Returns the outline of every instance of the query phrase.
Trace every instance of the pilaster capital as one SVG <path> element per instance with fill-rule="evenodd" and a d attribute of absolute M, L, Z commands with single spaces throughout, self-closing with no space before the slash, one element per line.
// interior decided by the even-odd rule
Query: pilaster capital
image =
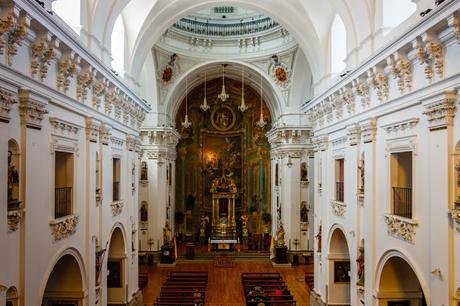
<path fill-rule="evenodd" d="M 110 141 L 111 131 L 111 126 L 105 123 L 103 123 L 102 125 L 101 123 L 99 130 L 99 134 L 100 142 L 104 145 L 108 145 Z"/>
<path fill-rule="evenodd" d="M 373 142 L 376 140 L 377 128 L 377 123 L 375 118 L 370 118 L 360 124 L 361 136 L 363 140 L 364 143 L 368 143 Z"/>
<path fill-rule="evenodd" d="M 455 115 L 456 107 L 455 102 L 457 98 L 457 90 L 448 90 L 436 95 L 429 98 L 422 102 L 426 110 L 422 113 L 427 116 L 430 131 L 432 131 L 446 128 L 452 125 Z"/>
<path fill-rule="evenodd" d="M 97 143 L 98 142 L 100 129 L 101 123 L 93 118 L 91 117 L 87 117 L 86 120 L 86 131 L 87 139 L 91 142 Z"/>
<path fill-rule="evenodd" d="M 354 146 L 358 144 L 359 144 L 361 135 L 361 127 L 357 124 L 353 124 L 347 127 L 347 136 L 349 143 L 350 146 Z"/>
<path fill-rule="evenodd" d="M 0 89 L 0 121 L 2 121 L 9 122 L 10 116 L 9 118 L 9 113 L 12 105 L 17 103 L 17 98 L 16 98 L 14 93 L 8 90 L 1 88 Z"/>
<path fill-rule="evenodd" d="M 41 129 L 44 116 L 48 111 L 46 108 L 48 101 L 43 97 L 38 95 L 27 89 L 19 89 L 18 95 L 20 103 L 19 106 L 19 112 L 21 119 L 21 123 L 27 127 L 37 129 Z"/>

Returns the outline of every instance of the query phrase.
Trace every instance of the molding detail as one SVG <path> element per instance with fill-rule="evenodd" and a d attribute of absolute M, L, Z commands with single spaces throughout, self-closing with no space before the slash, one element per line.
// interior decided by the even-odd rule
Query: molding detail
<path fill-rule="evenodd" d="M 19 227 L 19 225 L 22 221 L 24 216 L 24 212 L 23 208 L 20 208 L 20 209 L 8 211 L 8 228 L 9 232 L 13 232 L 17 230 Z"/>
<path fill-rule="evenodd" d="M 361 97 L 361 105 L 363 109 L 364 109 L 370 106 L 370 89 L 368 83 L 358 78 L 352 82 L 353 86 L 355 89 L 358 96 Z"/>
<path fill-rule="evenodd" d="M 419 36 L 413 43 L 413 47 L 416 51 L 416 55 L 421 65 L 425 65 L 424 70 L 426 79 L 429 83 L 433 82 L 435 72 L 440 78 L 443 76 L 444 68 L 444 56 L 443 47 L 432 34 L 425 33 L 423 38 L 423 42 Z M 425 45 L 422 44 L 425 43 Z"/>
<path fill-rule="evenodd" d="M 363 140 L 364 143 L 374 142 L 376 140 L 377 128 L 376 118 L 372 118 L 362 123 L 361 124 L 361 136 Z"/>
<path fill-rule="evenodd" d="M 79 216 L 75 214 L 70 216 L 66 217 L 61 220 L 53 220 L 49 223 L 52 229 L 52 235 L 55 241 L 63 239 L 75 233 L 76 231 L 77 226 L 79 222 Z"/>
<path fill-rule="evenodd" d="M 123 139 L 113 136 L 111 136 L 110 139 L 113 146 L 114 147 L 122 149 L 121 148 L 123 147 L 124 141 Z"/>
<path fill-rule="evenodd" d="M 17 56 L 18 47 L 22 46 L 22 43 L 25 39 L 27 35 L 27 30 L 30 26 L 31 18 L 27 14 L 22 12 L 20 7 L 14 4 L 11 7 L 7 8 L 3 14 L 4 18 L 0 20 L 0 54 L 4 54 L 4 49 L 6 45 L 7 59 L 7 64 L 12 67 L 13 63 L 13 59 L 16 54 Z"/>
<path fill-rule="evenodd" d="M 97 143 L 99 138 L 99 133 L 101 125 L 100 122 L 96 121 L 95 119 L 91 117 L 87 117 L 86 120 L 86 131 L 87 139 L 91 142 Z"/>
<path fill-rule="evenodd" d="M 9 121 L 10 117 L 9 118 L 9 113 L 12 105 L 18 103 L 16 98 L 14 94 L 6 90 L 2 89 L 0 89 L 0 120 L 5 121 Z"/>
<path fill-rule="evenodd" d="M 451 91 L 446 91 L 443 93 L 434 97 L 423 103 L 426 109 L 427 110 L 422 113 L 427 116 L 430 131 L 447 128 L 453 124 L 453 119 L 455 115 L 456 108 L 455 103 L 457 96 L 456 91 Z"/>
<path fill-rule="evenodd" d="M 93 85 L 94 80 L 97 72 L 93 67 L 89 66 L 88 67 L 81 71 L 77 78 L 77 87 L 76 92 L 77 100 L 81 102 L 85 101 L 87 97 L 88 91 Z"/>
<path fill-rule="evenodd" d="M 111 204 L 110 203 L 112 214 L 113 218 L 114 217 L 118 215 L 122 212 L 124 204 L 123 200 L 119 200 L 121 201 L 116 201 Z"/>
<path fill-rule="evenodd" d="M 356 145 L 360 143 L 361 131 L 361 129 L 359 125 L 357 124 L 352 124 L 354 125 L 350 125 L 347 129 L 347 136 L 349 143 L 350 146 L 352 146 Z"/>
<path fill-rule="evenodd" d="M 42 101 L 39 101 L 31 91 L 27 90 L 20 89 L 18 94 L 20 103 L 19 104 L 19 112 L 21 119 L 21 123 L 28 127 L 37 129 L 41 129 L 42 125 L 42 121 L 45 114 L 48 114 L 48 110 L 46 108 L 46 103 Z"/>
<path fill-rule="evenodd" d="M 373 69 L 368 71 L 368 76 L 370 80 L 370 83 L 373 89 L 376 90 L 376 94 L 379 101 L 382 102 L 388 99 L 389 95 L 389 90 L 388 79 L 386 75 L 382 71 L 378 71 L 375 67 Z"/>
<path fill-rule="evenodd" d="M 387 225 L 387 232 L 391 235 L 413 243 L 414 243 L 416 231 L 415 228 L 418 224 L 417 220 L 403 218 L 398 216 L 389 214 L 385 214 L 385 222 Z"/>
<path fill-rule="evenodd" d="M 74 139 L 77 139 L 81 126 L 59 119 L 55 117 L 50 117 L 49 120 L 51 125 L 53 129 L 53 134 Z"/>
<path fill-rule="evenodd" d="M 410 92 L 412 89 L 412 69 L 411 63 L 406 56 L 399 52 L 397 52 L 391 56 L 387 59 L 387 63 L 391 68 L 390 72 L 395 80 L 396 78 L 398 87 L 400 94 L 403 94 L 406 88 Z"/>
<path fill-rule="evenodd" d="M 92 90 L 92 104 L 95 109 L 99 110 L 100 107 L 102 103 L 102 97 L 104 96 L 108 82 L 104 77 L 101 81 L 96 79 L 93 83 Z"/>
<path fill-rule="evenodd" d="M 347 205 L 345 203 L 336 201 L 331 201 L 331 206 L 333 214 L 340 217 L 344 217 L 344 213 L 345 215 Z"/>
<path fill-rule="evenodd" d="M 418 123 L 419 122 L 419 118 L 415 117 L 408 119 L 380 126 L 388 133 L 386 134 L 398 134 L 399 137 L 400 135 L 399 134 L 403 133 L 407 131 L 413 130 Z"/>
<path fill-rule="evenodd" d="M 129 133 L 126 137 L 126 145 L 128 150 L 131 151 L 135 151 L 135 149 L 137 144 L 137 140 L 135 136 L 133 135 L 129 135 Z"/>

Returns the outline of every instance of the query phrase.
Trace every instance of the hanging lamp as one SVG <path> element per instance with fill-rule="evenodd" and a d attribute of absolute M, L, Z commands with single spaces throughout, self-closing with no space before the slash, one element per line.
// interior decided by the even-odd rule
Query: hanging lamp
<path fill-rule="evenodd" d="M 207 77 L 206 72 L 205 70 L 205 74 L 204 91 L 204 95 L 203 104 L 200 105 L 200 107 L 205 113 L 208 109 L 209 111 L 210 106 L 207 103 Z"/>
<path fill-rule="evenodd" d="M 186 76 L 186 91 L 185 100 L 186 104 L 185 109 L 186 112 L 185 117 L 183 122 L 181 123 L 184 128 L 188 128 L 193 124 L 189 121 L 188 116 L 188 80 Z"/>
<path fill-rule="evenodd" d="M 223 64 L 222 67 L 223 67 L 222 82 L 222 90 L 220 94 L 218 94 L 218 99 L 219 99 L 223 102 L 224 102 L 229 98 L 229 94 L 226 93 L 225 82 L 225 64 Z"/>
<path fill-rule="evenodd" d="M 241 104 L 238 108 L 240 111 L 244 113 L 248 108 L 249 107 L 245 104 L 244 93 L 244 68 L 243 66 L 242 73 L 242 93 Z"/>
<path fill-rule="evenodd" d="M 266 125 L 266 121 L 264 119 L 263 114 L 262 99 L 263 95 L 262 78 L 262 73 L 260 76 L 260 115 L 259 120 L 255 123 L 261 128 L 262 128 Z"/>

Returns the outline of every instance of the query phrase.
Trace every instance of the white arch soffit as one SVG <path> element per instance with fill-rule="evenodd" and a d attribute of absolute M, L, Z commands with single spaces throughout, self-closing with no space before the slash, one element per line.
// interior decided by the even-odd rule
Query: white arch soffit
<path fill-rule="evenodd" d="M 46 288 L 49 278 L 53 270 L 60 259 L 67 255 L 69 255 L 73 257 L 77 263 L 79 267 L 81 277 L 82 285 L 82 289 L 84 293 L 84 297 L 86 297 L 88 293 L 86 277 L 86 270 L 83 258 L 77 248 L 73 247 L 65 246 L 58 250 L 52 258 L 46 270 L 44 277 L 40 286 L 40 301 L 42 301 Z"/>
<path fill-rule="evenodd" d="M 106 251 L 109 252 L 114 231 L 118 228 L 121 231 L 123 238 L 124 249 L 124 253 L 127 254 L 127 238 L 125 229 L 122 223 L 118 222 L 116 222 L 112 227 L 109 233 L 108 238 L 108 242 Z M 108 258 L 108 256 L 104 256 L 107 258 Z"/>
<path fill-rule="evenodd" d="M 235 5 L 248 8 L 262 13 L 271 16 L 293 35 L 306 57 L 312 72 L 313 79 L 317 81 L 324 75 L 325 69 L 325 58 L 322 51 L 321 43 L 306 12 L 302 13 L 299 8 L 292 5 L 297 3 L 275 0 L 260 1 L 246 0 L 202 0 L 197 3 L 197 0 L 158 0 L 147 17 L 140 31 L 132 50 L 128 52 L 131 56 L 128 61 L 127 70 L 131 76 L 137 77 L 141 73 L 141 69 L 145 59 L 152 47 L 160 38 L 162 34 L 178 20 L 197 11 L 217 5 L 221 6 L 226 5 Z"/>
<path fill-rule="evenodd" d="M 342 225 L 338 223 L 334 223 L 330 229 L 328 234 L 327 247 L 327 253 L 329 253 L 331 245 L 331 242 L 332 236 L 336 230 L 340 230 L 343 234 L 345 238 L 348 250 L 348 253 L 350 257 L 351 255 L 350 248 L 350 244 L 349 242 L 350 240 L 345 229 Z"/>
<path fill-rule="evenodd" d="M 390 259 L 394 257 L 398 257 L 404 260 L 411 268 L 415 274 L 418 280 L 426 300 L 429 304 L 430 298 L 430 293 L 429 288 L 423 277 L 422 271 L 415 263 L 412 257 L 403 249 L 396 248 L 388 250 L 382 255 L 377 264 L 374 283 L 377 293 L 380 289 L 380 282 L 383 270 L 386 264 Z"/>
<path fill-rule="evenodd" d="M 185 78 L 195 73 L 208 66 L 224 64 L 230 64 L 242 66 L 246 68 L 245 72 L 250 71 L 258 75 L 262 75 L 264 81 L 269 84 L 270 88 L 275 94 L 273 99 L 264 99 L 268 108 L 270 110 L 272 122 L 275 122 L 280 114 L 284 101 L 283 95 L 278 87 L 271 78 L 258 67 L 241 61 L 233 60 L 228 60 L 224 61 L 220 60 L 210 61 L 197 65 L 185 72 L 178 78 L 169 91 L 165 99 L 166 108 L 165 113 L 171 115 L 171 121 L 174 121 L 182 101 L 185 97 Z M 189 84 L 189 92 L 193 91 L 193 84 Z M 252 89 L 257 91 L 257 87 Z M 178 97 L 177 92 L 181 92 Z M 266 96 L 266 92 L 265 90 L 264 96 Z M 204 83 L 200 81 L 199 83 Z"/>

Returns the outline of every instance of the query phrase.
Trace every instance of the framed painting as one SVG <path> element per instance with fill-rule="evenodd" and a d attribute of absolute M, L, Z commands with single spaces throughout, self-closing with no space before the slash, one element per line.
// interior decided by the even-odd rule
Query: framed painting
<path fill-rule="evenodd" d="M 337 283 L 350 283 L 350 261 L 345 261 L 341 260 L 343 261 L 334 261 L 334 282 Z"/>

